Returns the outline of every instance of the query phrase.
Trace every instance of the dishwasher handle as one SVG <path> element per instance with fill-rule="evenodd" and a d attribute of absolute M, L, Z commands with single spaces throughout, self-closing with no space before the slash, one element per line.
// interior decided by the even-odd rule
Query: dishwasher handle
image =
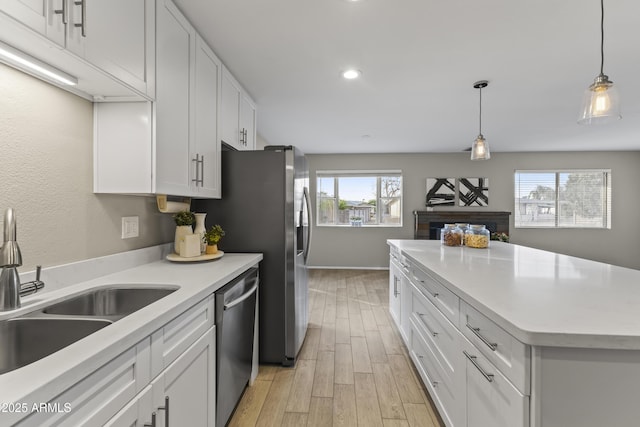
<path fill-rule="evenodd" d="M 252 288 L 248 291 L 239 297 L 232 301 L 227 304 L 224 305 L 223 308 L 225 311 L 232 308 L 247 299 L 253 294 L 255 293 L 258 287 L 258 282 L 256 279 L 256 282 Z"/>

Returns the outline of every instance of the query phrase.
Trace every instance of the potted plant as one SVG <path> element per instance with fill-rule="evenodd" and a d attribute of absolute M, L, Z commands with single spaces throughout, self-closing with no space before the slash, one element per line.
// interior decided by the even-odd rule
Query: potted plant
<path fill-rule="evenodd" d="M 205 238 L 207 242 L 206 253 L 209 254 L 214 254 L 218 252 L 217 244 L 221 240 L 225 233 L 220 225 L 216 224 L 206 231 Z"/>
<path fill-rule="evenodd" d="M 362 226 L 362 217 L 356 216 L 354 216 L 350 218 L 351 225 L 355 227 L 359 227 Z"/>
<path fill-rule="evenodd" d="M 193 229 L 192 227 L 195 221 L 195 216 L 192 212 L 186 211 L 182 211 L 173 215 L 173 218 L 176 224 L 175 238 L 174 243 L 174 248 L 175 252 L 179 254 L 180 248 L 180 242 L 184 240 L 184 236 L 188 234 L 193 234 Z"/>

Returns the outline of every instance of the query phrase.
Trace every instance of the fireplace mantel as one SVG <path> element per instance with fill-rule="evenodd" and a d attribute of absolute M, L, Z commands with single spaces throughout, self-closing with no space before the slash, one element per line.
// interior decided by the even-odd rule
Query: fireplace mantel
<path fill-rule="evenodd" d="M 484 224 L 492 232 L 496 232 L 509 234 L 509 220 L 510 212 L 500 211 L 476 211 L 457 210 L 453 211 L 414 211 L 414 239 L 439 239 L 439 231 L 445 223 L 457 223 Z"/>

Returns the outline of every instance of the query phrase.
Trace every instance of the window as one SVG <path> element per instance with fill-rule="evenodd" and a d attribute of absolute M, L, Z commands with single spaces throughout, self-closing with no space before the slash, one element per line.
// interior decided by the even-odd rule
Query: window
<path fill-rule="evenodd" d="M 549 228 L 611 228 L 611 170 L 574 170 L 572 171 L 515 171 L 515 227 L 522 228 L 530 227 Z"/>
<path fill-rule="evenodd" d="M 402 176 L 400 171 L 317 171 L 317 224 L 328 226 L 402 226 Z"/>

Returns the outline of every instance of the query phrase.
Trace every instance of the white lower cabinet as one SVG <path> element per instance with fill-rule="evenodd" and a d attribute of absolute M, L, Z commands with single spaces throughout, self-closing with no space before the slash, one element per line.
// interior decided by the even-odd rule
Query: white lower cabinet
<path fill-rule="evenodd" d="M 215 423 L 215 327 L 211 328 L 152 382 L 154 407 L 170 408 L 167 420 L 167 410 L 156 410 L 166 422 L 158 422 L 156 426 L 201 426 L 214 427 Z"/>
<path fill-rule="evenodd" d="M 467 341 L 464 352 L 466 360 L 466 388 L 467 410 L 467 427 L 525 427 L 529 425 L 529 397 L 520 393 L 494 365 L 479 352 L 477 348 Z"/>
<path fill-rule="evenodd" d="M 130 348 L 48 402 L 50 408 L 56 408 L 56 412 L 47 411 L 39 412 L 33 412 L 26 418 L 15 424 L 20 427 L 71 426 L 80 426 L 101 425 L 108 421 L 115 413 L 132 399 L 150 380 L 150 338 L 148 337 L 138 344 Z"/>
<path fill-rule="evenodd" d="M 215 386 L 215 327 L 212 327 L 193 344 L 156 378 L 152 381 L 151 385 L 147 387 L 117 414 L 107 422 L 106 426 L 115 427 L 152 425 L 159 427 L 182 426 L 190 425 L 194 426 L 213 427 L 215 423 Z M 153 420 L 155 416 L 155 425 Z"/>
<path fill-rule="evenodd" d="M 47 403 L 61 409 L 56 412 L 35 412 L 15 425 L 23 427 L 66 426 L 90 426 L 107 425 L 112 427 L 152 425 L 152 414 L 155 413 L 156 427 L 197 426 L 213 427 L 215 423 L 216 344 L 214 320 L 214 296 L 211 295 L 164 325 L 160 325 L 158 330 L 101 367 L 94 371 Z M 168 411 L 169 423 L 165 422 Z"/>
<path fill-rule="evenodd" d="M 390 311 L 408 348 L 412 360 L 446 427 L 530 427 L 530 374 L 531 364 L 530 347 L 518 341 L 468 304 L 392 247 L 390 262 Z M 405 269 L 411 273 L 404 275 Z"/>

